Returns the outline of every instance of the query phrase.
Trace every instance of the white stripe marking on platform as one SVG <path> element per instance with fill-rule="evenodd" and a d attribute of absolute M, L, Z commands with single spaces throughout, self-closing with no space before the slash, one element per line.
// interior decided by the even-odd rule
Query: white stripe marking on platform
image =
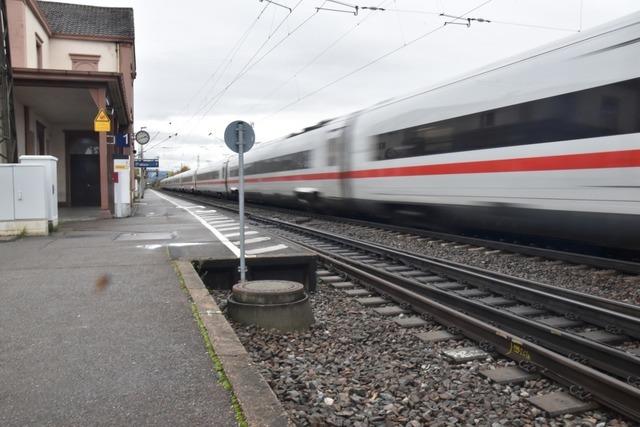
<path fill-rule="evenodd" d="M 221 233 L 209 224 L 203 219 L 190 210 L 189 207 L 180 206 L 179 204 L 175 202 L 171 199 L 153 190 L 151 190 L 153 194 L 171 203 L 177 207 L 182 208 L 191 215 L 195 218 L 206 228 L 237 257 L 241 256 L 240 255 L 240 251 L 238 247 L 234 245 Z"/>
<path fill-rule="evenodd" d="M 213 225 L 227 224 L 232 223 L 237 224 L 237 221 L 232 219 L 227 219 L 223 220 L 208 220 L 208 224 L 209 223 Z"/>
<path fill-rule="evenodd" d="M 245 244 L 250 244 L 262 242 L 270 240 L 272 238 L 264 236 L 266 237 L 259 237 L 245 240 Z M 238 245 L 241 243 L 238 241 L 234 241 L 233 244 Z"/>
<path fill-rule="evenodd" d="M 279 244 L 277 245 L 244 251 L 249 255 L 256 255 L 271 252 L 280 250 L 288 248 L 288 246 L 283 244 Z"/>
<path fill-rule="evenodd" d="M 210 213 L 214 213 L 218 211 L 215 210 L 198 210 L 195 212 L 201 214 Z"/>
<path fill-rule="evenodd" d="M 239 237 L 240 233 L 238 231 L 237 233 L 232 233 L 223 235 L 226 237 Z M 254 235 L 259 233 L 256 231 L 245 231 L 244 235 Z"/>
<path fill-rule="evenodd" d="M 232 226 L 225 226 L 217 227 L 217 230 L 223 232 L 237 230 L 239 230 L 239 225 L 236 225 Z"/>

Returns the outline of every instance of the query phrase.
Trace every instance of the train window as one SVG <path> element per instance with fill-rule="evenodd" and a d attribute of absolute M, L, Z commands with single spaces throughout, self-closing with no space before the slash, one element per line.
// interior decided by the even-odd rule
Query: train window
<path fill-rule="evenodd" d="M 218 179 L 219 177 L 219 171 L 211 171 L 199 175 L 198 179 L 201 180 L 207 180 Z"/>
<path fill-rule="evenodd" d="M 640 132 L 640 78 L 612 84 L 467 115 L 376 135 L 374 139 L 374 161 L 483 149 L 625 134 Z"/>
<path fill-rule="evenodd" d="M 310 167 L 310 150 L 302 151 L 259 161 L 251 163 L 245 166 L 245 174 L 248 175 L 260 174 L 301 169 L 306 169 Z M 236 169 L 236 177 L 237 175 L 237 167 Z M 233 168 L 231 172 L 233 174 Z"/>
<path fill-rule="evenodd" d="M 231 167 L 229 171 L 229 176 L 232 177 L 238 177 L 238 167 Z"/>

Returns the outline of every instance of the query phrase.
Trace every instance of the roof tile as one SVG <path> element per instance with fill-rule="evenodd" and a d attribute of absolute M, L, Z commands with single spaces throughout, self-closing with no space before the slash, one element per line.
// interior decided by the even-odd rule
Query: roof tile
<path fill-rule="evenodd" d="M 93 6 L 43 1 L 37 1 L 39 6 L 54 34 L 113 37 L 134 39 L 134 29 L 133 8 L 97 7 Z"/>

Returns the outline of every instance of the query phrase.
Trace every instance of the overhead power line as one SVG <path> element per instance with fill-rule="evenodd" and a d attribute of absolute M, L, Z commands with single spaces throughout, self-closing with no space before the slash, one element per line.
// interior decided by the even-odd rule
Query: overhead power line
<path fill-rule="evenodd" d="M 353 26 L 331 42 L 331 43 L 316 55 L 308 62 L 295 72 L 292 76 L 272 90 L 265 96 L 263 97 L 268 99 L 293 80 L 308 68 L 349 35 L 357 29 L 369 18 L 374 14 L 373 10 Z M 390 0 L 383 0 L 379 5 L 380 6 Z"/>
<path fill-rule="evenodd" d="M 233 60 L 233 59 L 252 30 L 258 22 L 265 12 L 269 5 L 267 2 L 257 16 L 232 47 L 224 58 L 212 74 L 210 74 L 203 84 L 197 90 L 190 99 L 185 108 L 188 108 L 191 103 L 200 95 L 209 82 L 215 77 L 226 63 L 225 69 Z"/>
<path fill-rule="evenodd" d="M 190 99 L 186 106 L 181 110 L 187 110 L 191 104 L 198 96 L 202 94 L 203 89 L 204 89 L 212 79 L 213 83 L 209 91 L 213 90 L 230 65 L 244 43 L 255 26 L 264 14 L 270 3 L 266 3 L 255 19 L 251 23 L 229 51 L 223 60 L 219 64 L 215 70 L 206 80 L 203 84 Z M 197 114 L 203 108 L 203 104 L 201 104 L 194 114 L 190 117 L 183 127 L 186 127 L 190 124 Z M 206 102 L 206 95 L 203 100 Z"/>
<path fill-rule="evenodd" d="M 287 104 L 272 113 L 262 117 L 261 120 L 271 117 L 299 103 L 308 98 L 313 96 L 322 91 L 338 83 L 343 80 L 356 74 L 382 60 L 409 46 L 414 44 L 445 28 L 444 26 L 438 26 L 407 42 L 400 46 L 389 51 L 361 66 L 324 85 L 313 91 L 308 93 L 294 101 Z M 492 2 L 494 0 L 486 0 L 479 5 L 460 15 L 461 16 L 455 19 L 462 19 L 467 15 L 479 9 Z"/>
<path fill-rule="evenodd" d="M 212 98 L 209 108 L 202 114 L 202 118 L 204 117 L 216 106 L 226 93 L 228 89 L 245 75 L 254 67 L 272 52 L 279 47 L 282 43 L 306 24 L 318 13 L 314 12 L 305 19 L 290 31 L 273 46 L 259 58 L 252 63 L 237 75 L 228 85 Z"/>
<path fill-rule="evenodd" d="M 304 0 L 298 0 L 298 1 L 290 13 L 285 16 L 276 27 L 276 28 L 271 31 L 264 42 L 255 50 L 253 54 L 236 75 L 226 86 L 211 97 L 196 111 L 192 117 L 193 118 L 199 115 L 200 119 L 196 122 L 200 122 L 212 109 L 233 85 L 262 59 L 265 55 L 253 64 L 252 62 L 264 47 L 278 31 L 285 22 L 302 2 Z M 192 127 L 187 134 L 191 134 L 193 127 Z M 292 31 L 286 36 L 288 37 L 293 31 Z"/>

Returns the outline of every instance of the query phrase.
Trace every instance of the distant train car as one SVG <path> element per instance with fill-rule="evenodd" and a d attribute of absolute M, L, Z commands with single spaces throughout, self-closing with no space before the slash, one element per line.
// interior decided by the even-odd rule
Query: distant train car
<path fill-rule="evenodd" d="M 486 230 L 566 239 L 640 251 L 640 12 L 627 17 L 509 59 L 455 79 L 400 98 L 389 100 L 346 117 L 330 120 L 287 138 L 257 145 L 245 156 L 246 198 L 322 210 L 336 210 L 394 219 L 431 228 L 454 230 Z M 233 157 L 211 170 L 218 177 L 196 178 L 194 189 L 210 185 L 213 194 L 228 196 L 237 191 L 237 160 Z M 177 188 L 190 192 L 190 183 L 180 183 Z M 176 184 L 166 180 L 161 183 L 168 188 Z"/>

